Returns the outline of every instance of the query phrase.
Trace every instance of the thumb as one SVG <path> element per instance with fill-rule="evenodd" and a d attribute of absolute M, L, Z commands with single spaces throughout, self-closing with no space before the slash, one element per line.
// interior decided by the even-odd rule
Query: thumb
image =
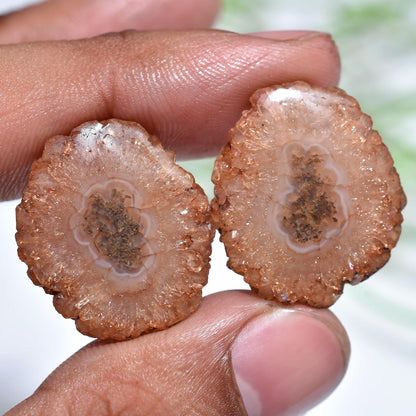
<path fill-rule="evenodd" d="M 331 313 L 325 310 L 318 311 L 303 307 L 290 309 L 278 307 L 247 292 L 221 292 L 205 298 L 199 310 L 188 319 L 167 330 L 146 335 L 134 340 L 118 343 L 94 342 L 77 353 L 57 369 L 30 398 L 9 412 L 8 416 L 20 414 L 133 415 L 271 415 L 294 414 L 309 409 L 331 392 L 343 377 L 349 354 L 348 340 L 342 326 Z"/>

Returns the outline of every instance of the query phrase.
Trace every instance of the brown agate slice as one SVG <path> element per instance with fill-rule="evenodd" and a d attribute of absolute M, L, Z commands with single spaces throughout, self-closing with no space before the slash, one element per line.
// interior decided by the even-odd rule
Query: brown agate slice
<path fill-rule="evenodd" d="M 153 330 L 163 329 L 183 319 L 196 310 L 201 300 L 201 290 L 207 281 L 212 235 L 210 224 L 208 199 L 201 188 L 195 184 L 193 176 L 174 163 L 174 154 L 163 149 L 157 139 L 151 136 L 138 124 L 114 120 L 100 122 L 88 122 L 74 130 L 69 137 L 57 136 L 47 142 L 41 159 L 35 162 L 21 203 L 17 208 L 17 240 L 20 258 L 28 264 L 28 274 L 35 284 L 43 286 L 46 292 L 54 295 L 54 306 L 65 317 L 75 319 L 79 332 L 103 339 L 111 338 L 120 340 Z"/>
<path fill-rule="evenodd" d="M 244 112 L 242 117 L 230 133 L 229 141 L 216 161 L 213 176 L 215 187 L 215 198 L 212 203 L 213 222 L 220 231 L 229 259 L 228 266 L 244 277 L 251 287 L 263 297 L 285 303 L 302 303 L 317 307 L 328 307 L 342 294 L 344 282 L 355 284 L 367 278 L 387 262 L 400 234 L 402 218 L 401 212 L 406 200 L 392 158 L 377 132 L 373 130 L 371 118 L 362 113 L 357 101 L 338 88 L 314 88 L 302 82 L 261 89 L 251 97 L 252 109 Z"/>

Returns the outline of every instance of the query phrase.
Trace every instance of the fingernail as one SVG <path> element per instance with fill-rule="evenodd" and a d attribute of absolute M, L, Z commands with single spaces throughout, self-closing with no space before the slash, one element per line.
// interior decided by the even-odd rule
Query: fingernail
<path fill-rule="evenodd" d="M 257 37 L 281 41 L 302 41 L 311 39 L 319 37 L 327 38 L 331 38 L 331 35 L 325 32 L 316 31 L 296 30 L 290 30 L 286 31 L 274 31 L 254 32 L 247 35 Z"/>
<path fill-rule="evenodd" d="M 295 415 L 308 410 L 325 398 L 338 384 L 345 373 L 349 356 L 349 343 L 345 332 L 335 318 L 328 318 L 329 313 L 309 313 L 301 309 L 278 309 L 270 313 L 264 314 L 250 321 L 242 330 L 233 343 L 231 350 L 231 356 L 234 375 L 249 416 Z"/>

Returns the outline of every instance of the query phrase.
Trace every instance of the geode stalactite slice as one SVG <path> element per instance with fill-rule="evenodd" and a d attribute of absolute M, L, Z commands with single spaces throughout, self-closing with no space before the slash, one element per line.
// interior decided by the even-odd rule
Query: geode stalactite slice
<path fill-rule="evenodd" d="M 229 258 L 228 266 L 244 277 L 251 287 L 263 297 L 285 303 L 302 303 L 317 307 L 326 307 L 334 303 L 342 292 L 344 283 L 357 283 L 367 278 L 385 264 L 400 235 L 402 218 L 401 211 L 406 201 L 392 158 L 377 132 L 373 130 L 370 117 L 362 113 L 357 101 L 338 88 L 314 88 L 302 82 L 261 89 L 251 97 L 252 109 L 244 112 L 238 123 L 230 132 L 229 141 L 216 161 L 213 176 L 215 187 L 215 198 L 212 203 L 213 222 L 219 230 Z"/>
<path fill-rule="evenodd" d="M 174 154 L 163 149 L 158 141 L 136 123 L 110 120 L 103 122 L 88 122 L 74 130 L 69 137 L 57 136 L 48 141 L 41 159 L 35 162 L 21 203 L 17 208 L 17 240 L 20 258 L 28 264 L 28 273 L 35 284 L 43 286 L 46 292 L 53 294 L 55 308 L 66 317 L 75 319 L 77 327 L 82 333 L 103 339 L 123 339 L 137 336 L 144 332 L 165 328 L 185 318 L 197 308 L 201 300 L 201 290 L 207 281 L 212 236 L 208 199 L 203 191 L 195 182 L 193 176 L 174 163 Z"/>

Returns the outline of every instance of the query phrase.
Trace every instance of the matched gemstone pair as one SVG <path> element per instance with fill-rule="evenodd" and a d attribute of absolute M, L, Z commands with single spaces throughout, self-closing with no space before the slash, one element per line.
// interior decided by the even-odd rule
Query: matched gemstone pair
<path fill-rule="evenodd" d="M 136 123 L 115 120 L 85 123 L 67 137 L 57 136 L 48 141 L 41 159 L 34 163 L 30 179 L 17 210 L 17 238 L 20 258 L 28 264 L 31 280 L 53 295 L 55 308 L 65 316 L 76 320 L 77 328 L 85 334 L 100 338 L 124 339 L 138 336 L 142 333 L 165 328 L 185 318 L 199 306 L 202 296 L 202 288 L 207 282 L 212 239 L 215 229 L 219 230 L 229 258 L 228 265 L 245 279 L 260 296 L 283 303 L 301 303 L 317 307 L 329 307 L 339 297 L 346 282 L 355 283 L 365 279 L 385 264 L 400 235 L 402 218 L 401 212 L 406 200 L 390 155 L 368 116 L 362 113 L 357 102 L 338 88 L 324 89 L 297 82 L 258 90 L 251 98 L 252 106 L 231 130 L 229 140 L 216 160 L 212 179 L 215 185 L 215 198 L 211 203 L 192 175 L 174 163 L 174 154 L 164 150 L 159 142 Z"/>

